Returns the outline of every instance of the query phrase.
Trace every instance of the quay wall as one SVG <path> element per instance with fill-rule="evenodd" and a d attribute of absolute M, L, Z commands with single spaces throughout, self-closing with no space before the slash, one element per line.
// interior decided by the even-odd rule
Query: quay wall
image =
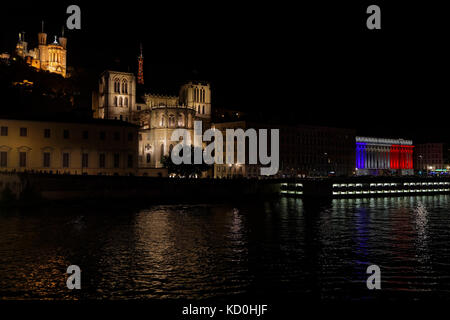
<path fill-rule="evenodd" d="M 22 173 L 0 173 L 0 201 L 17 201 L 25 203 L 37 200 L 66 200 L 71 201 L 91 199 L 120 200 L 128 201 L 133 199 L 155 201 L 180 201 L 184 200 L 205 201 L 215 199 L 230 200 L 243 197 L 258 196 L 266 197 L 283 195 L 308 198 L 323 197 L 372 197 L 423 194 L 450 193 L 450 179 L 444 178 L 436 179 L 412 177 L 364 177 L 286 180 L 280 179 L 191 179 L 127 176 L 89 176 L 38 174 Z"/>

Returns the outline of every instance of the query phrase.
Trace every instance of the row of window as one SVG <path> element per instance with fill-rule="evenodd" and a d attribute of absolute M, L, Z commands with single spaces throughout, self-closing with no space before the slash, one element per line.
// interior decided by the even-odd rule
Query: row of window
<path fill-rule="evenodd" d="M 114 106 L 117 107 L 128 107 L 128 97 L 126 97 L 124 98 L 115 96 L 114 99 Z"/>
<path fill-rule="evenodd" d="M 197 107 L 197 113 L 201 114 L 205 114 L 205 106 L 202 106 L 202 108 L 199 104 Z"/>
<path fill-rule="evenodd" d="M 121 87 L 119 79 L 115 79 L 114 82 L 114 92 L 116 93 L 120 93 L 127 94 L 128 92 L 128 85 L 127 80 L 123 80 L 122 83 L 122 87 Z"/>
<path fill-rule="evenodd" d="M 194 91 L 194 102 L 205 102 L 205 89 L 200 89 L 196 88 Z"/>
<path fill-rule="evenodd" d="M 20 136 L 25 137 L 29 136 L 28 135 L 28 129 L 23 127 L 24 128 L 20 128 L 19 132 Z M 4 126 L 2 126 L 0 130 L 1 137 L 2 136 L 8 136 L 8 127 Z M 44 129 L 43 133 L 43 137 L 46 138 L 51 138 L 52 134 L 50 129 Z M 69 139 L 70 137 L 70 131 L 66 129 L 64 130 L 63 131 L 63 138 L 65 139 Z M 121 136 L 120 132 L 117 131 L 113 133 L 113 139 L 116 141 L 120 140 L 120 136 Z M 85 139 L 89 139 L 89 132 L 88 130 L 84 130 L 83 132 L 82 130 L 82 138 Z M 106 133 L 105 131 L 101 131 L 100 133 L 99 131 L 99 139 L 102 140 L 106 140 Z M 133 140 L 133 133 L 129 132 L 127 137 L 129 142 Z"/>
<path fill-rule="evenodd" d="M 43 152 L 43 159 L 42 163 L 44 168 L 51 168 L 51 152 Z M 8 167 L 8 152 L 0 152 L 0 167 L 4 168 Z M 23 168 L 27 167 L 27 152 L 19 152 L 19 167 Z M 62 153 L 62 168 L 70 168 L 70 153 Z M 98 160 L 98 168 L 106 168 L 106 153 L 100 153 Z M 81 155 L 82 168 L 89 168 L 89 154 L 83 152 Z M 120 154 L 116 152 L 113 156 L 113 164 L 114 168 L 120 168 Z M 127 168 L 133 168 L 133 155 L 129 154 L 127 158 Z"/>
<path fill-rule="evenodd" d="M 168 126 L 170 127 L 174 127 L 175 125 L 175 116 L 173 115 L 169 115 L 168 120 Z M 178 126 L 184 126 L 185 120 L 184 122 L 184 117 L 181 113 L 178 118 Z M 161 115 L 160 126 L 164 127 L 166 124 L 166 117 L 163 115 L 162 117 Z"/>
<path fill-rule="evenodd" d="M 61 63 L 63 62 L 62 55 L 57 53 L 51 52 L 49 54 L 49 59 L 50 61 L 48 62 L 54 62 Z"/>

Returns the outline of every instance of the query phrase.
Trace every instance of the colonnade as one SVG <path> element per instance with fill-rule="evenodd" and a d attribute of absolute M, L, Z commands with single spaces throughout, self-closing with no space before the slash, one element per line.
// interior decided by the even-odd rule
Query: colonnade
<path fill-rule="evenodd" d="M 413 146 L 401 145 L 392 145 L 391 148 L 391 161 L 390 163 L 391 169 L 413 169 Z"/>
<path fill-rule="evenodd" d="M 356 167 L 359 169 L 413 169 L 413 146 L 407 145 L 373 145 L 358 142 L 356 145 Z"/>
<path fill-rule="evenodd" d="M 390 160 L 391 162 L 390 153 L 390 146 L 376 145 L 369 145 L 365 143 L 357 143 L 356 154 L 356 167 L 359 169 L 390 169 Z"/>

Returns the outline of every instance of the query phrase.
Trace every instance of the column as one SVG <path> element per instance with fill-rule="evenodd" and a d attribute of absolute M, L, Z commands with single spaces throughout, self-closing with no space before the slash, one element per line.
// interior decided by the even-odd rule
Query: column
<path fill-rule="evenodd" d="M 364 168 L 367 169 L 368 167 L 368 157 L 367 150 L 367 146 L 365 146 L 364 149 L 363 154 L 364 152 Z"/>

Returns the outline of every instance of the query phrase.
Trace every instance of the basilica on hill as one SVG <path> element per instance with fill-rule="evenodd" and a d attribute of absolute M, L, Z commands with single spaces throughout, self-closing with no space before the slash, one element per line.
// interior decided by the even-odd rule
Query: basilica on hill
<path fill-rule="evenodd" d="M 67 75 L 66 57 L 67 51 L 67 39 L 64 35 L 64 28 L 60 37 L 55 36 L 53 43 L 47 43 L 47 33 L 44 32 L 44 28 L 42 23 L 42 29 L 40 33 L 38 33 L 38 46 L 33 49 L 28 48 L 28 44 L 25 40 L 25 33 L 19 33 L 19 38 L 15 50 L 16 55 L 22 58 L 28 64 L 36 69 L 58 74 L 64 77 L 68 76 Z"/>

